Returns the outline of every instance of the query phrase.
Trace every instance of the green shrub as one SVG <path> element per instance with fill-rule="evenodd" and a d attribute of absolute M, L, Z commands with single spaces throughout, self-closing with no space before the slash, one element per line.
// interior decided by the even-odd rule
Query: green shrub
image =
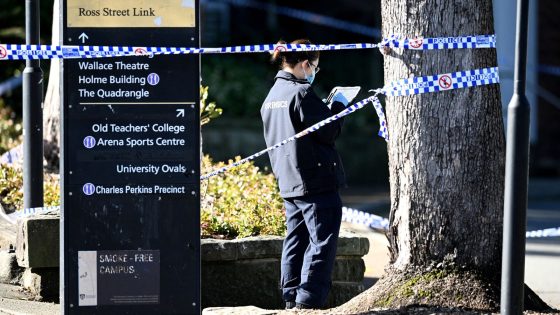
<path fill-rule="evenodd" d="M 276 180 L 272 174 L 264 174 L 250 161 L 228 171 L 226 176 L 214 176 L 201 183 L 202 202 L 201 207 L 201 232 L 203 237 L 239 238 L 260 235 L 285 235 L 285 214 L 282 201 L 277 186 Z M 213 163 L 209 156 L 204 156 L 201 167 L 203 174 L 226 165 L 222 162 Z M 241 160 L 237 156 L 236 161 Z"/>
<path fill-rule="evenodd" d="M 0 164 L 0 203 L 6 212 L 9 213 L 23 208 L 23 177 L 22 170 L 5 164 Z M 46 173 L 44 176 L 44 206 L 56 206 L 60 204 L 59 187 L 59 177 L 58 175 Z"/>
<path fill-rule="evenodd" d="M 219 117 L 222 113 L 222 109 L 217 107 L 215 102 L 208 102 L 208 93 L 209 87 L 201 85 L 200 88 L 200 126 L 204 125 L 208 123 L 213 119 Z"/>
<path fill-rule="evenodd" d="M 12 110 L 8 108 L 3 106 L 2 100 L 0 98 L 0 154 L 2 154 L 10 149 L 15 147 L 21 143 L 22 139 L 22 132 L 23 128 L 21 122 L 14 121 L 15 115 Z"/>

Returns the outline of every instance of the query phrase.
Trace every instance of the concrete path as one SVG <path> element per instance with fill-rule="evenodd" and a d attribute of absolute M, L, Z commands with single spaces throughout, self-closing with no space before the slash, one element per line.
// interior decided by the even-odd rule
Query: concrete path
<path fill-rule="evenodd" d="M 44 315 L 60 314 L 59 305 L 51 303 L 44 303 L 31 301 L 32 295 L 25 291 L 19 286 L 0 283 L 0 315 L 7 314 L 18 315 L 23 314 Z"/>
<path fill-rule="evenodd" d="M 17 300 L 29 300 L 33 299 L 33 295 L 26 291 L 20 286 L 17 285 L 7 284 L 0 283 L 0 298 L 12 299 Z M 1 302 L 0 305 L 0 309 L 2 305 L 2 303 Z"/>
<path fill-rule="evenodd" d="M 546 302 L 557 309 L 560 309 L 560 244 L 527 244 L 527 252 L 525 264 L 525 280 L 527 285 L 532 289 Z"/>
<path fill-rule="evenodd" d="M 550 237 L 548 238 L 528 238 L 526 244 L 525 279 L 526 283 L 546 302 L 560 310 L 560 237 Z M 560 227 L 560 200 L 536 201 L 529 200 L 529 204 L 527 230 L 534 230 Z"/>
<path fill-rule="evenodd" d="M 60 305 L 52 303 L 45 303 L 32 301 L 16 300 L 12 299 L 0 298 L 0 315 L 6 315 L 4 314 L 15 315 L 56 315 L 60 314 Z"/>

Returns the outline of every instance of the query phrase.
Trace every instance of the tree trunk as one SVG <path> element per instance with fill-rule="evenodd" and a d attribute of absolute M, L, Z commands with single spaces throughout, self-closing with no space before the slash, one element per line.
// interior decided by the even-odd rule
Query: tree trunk
<path fill-rule="evenodd" d="M 390 140 L 388 144 L 391 196 L 390 229 L 388 236 L 390 244 L 391 262 L 386 275 L 373 288 L 342 307 L 353 312 L 364 311 L 376 306 L 393 307 L 423 304 L 494 311 L 499 307 L 499 295 L 501 260 L 505 146 L 499 87 L 495 84 L 484 86 L 417 95 L 386 98 L 386 113 Z M 430 37 L 494 34 L 492 0 L 468 1 L 426 0 L 382 0 L 383 36 L 394 34 L 410 38 L 417 36 Z M 385 83 L 414 76 L 423 76 L 497 66 L 496 49 L 457 49 L 424 51 L 394 50 L 385 56 Z"/>
<path fill-rule="evenodd" d="M 393 266 L 402 270 L 410 265 L 423 266 L 443 261 L 446 255 L 453 254 L 457 264 L 498 273 L 501 266 L 501 247 L 505 150 L 499 86 L 490 85 L 407 97 L 387 97 L 386 108 L 391 140 L 388 144 L 391 192 L 391 229 L 390 238 Z M 383 27 L 384 35 L 397 34 L 408 37 L 418 36 L 435 37 L 482 34 L 493 34 L 493 25 L 491 1 L 447 1 L 385 0 L 382 5 Z M 434 51 L 407 51 L 399 56 L 386 56 L 385 61 L 385 77 L 387 82 L 414 76 L 422 76 L 497 66 L 496 49 L 462 49 Z"/>
<path fill-rule="evenodd" d="M 43 124 L 44 153 L 48 169 L 57 172 L 59 167 L 59 159 L 60 145 L 59 141 L 60 133 L 60 108 L 61 104 L 60 93 L 60 59 L 51 59 L 51 64 L 46 96 L 44 101 L 43 116 L 44 117 Z M 52 45 L 60 45 L 59 26 L 60 23 L 59 0 L 54 0 L 52 32 Z"/>

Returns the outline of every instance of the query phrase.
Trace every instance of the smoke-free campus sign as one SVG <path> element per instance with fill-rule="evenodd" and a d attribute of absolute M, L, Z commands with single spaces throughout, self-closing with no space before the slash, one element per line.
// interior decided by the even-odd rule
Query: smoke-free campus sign
<path fill-rule="evenodd" d="M 78 251 L 78 306 L 119 305 L 135 305 L 158 304 L 160 297 L 160 286 L 156 285 L 160 280 L 160 261 L 159 250 L 140 250 L 132 251 L 123 250 L 119 251 Z"/>

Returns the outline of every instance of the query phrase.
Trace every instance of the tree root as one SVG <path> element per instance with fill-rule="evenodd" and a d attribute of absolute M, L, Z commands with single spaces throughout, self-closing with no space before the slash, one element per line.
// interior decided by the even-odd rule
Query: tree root
<path fill-rule="evenodd" d="M 374 286 L 335 310 L 335 314 L 353 314 L 366 313 L 373 310 L 386 309 L 405 309 L 419 307 L 435 307 L 453 310 L 468 310 L 476 312 L 498 312 L 500 303 L 500 285 L 499 278 L 493 279 L 486 278 L 477 273 L 468 270 L 450 269 L 413 270 L 401 271 L 389 268 L 384 276 Z M 544 302 L 525 284 L 525 309 L 540 312 L 545 312 L 553 310 Z"/>

